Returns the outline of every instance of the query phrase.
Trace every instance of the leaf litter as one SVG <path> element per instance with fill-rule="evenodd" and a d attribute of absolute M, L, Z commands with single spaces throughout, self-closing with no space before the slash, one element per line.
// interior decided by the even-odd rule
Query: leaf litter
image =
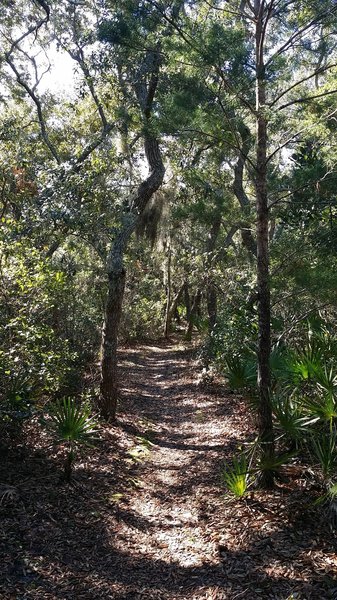
<path fill-rule="evenodd" d="M 193 348 L 170 342 L 124 348 L 121 354 L 121 399 L 117 425 L 103 425 L 100 442 L 77 462 L 73 486 L 58 483 L 63 458 L 58 450 L 50 450 L 50 440 L 37 421 L 28 424 L 17 446 L 3 451 L 0 480 L 16 493 L 4 497 L 0 505 L 1 529 L 0 541 L 2 569 L 0 584 L 0 600 L 98 600 L 102 599 L 149 600 L 232 600 L 236 599 L 313 600 L 337 599 L 337 575 L 336 540 L 321 508 L 313 505 L 318 493 L 311 479 L 302 475 L 303 470 L 288 473 L 288 482 L 272 492 L 253 491 L 242 499 L 228 501 L 220 476 L 223 463 L 230 460 L 236 448 L 252 438 L 255 427 L 243 398 L 228 393 L 223 383 L 215 378 L 210 384 L 200 385 L 199 368 Z"/>

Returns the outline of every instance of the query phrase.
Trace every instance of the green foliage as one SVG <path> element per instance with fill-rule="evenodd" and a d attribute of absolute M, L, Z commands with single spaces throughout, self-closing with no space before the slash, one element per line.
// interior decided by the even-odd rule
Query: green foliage
<path fill-rule="evenodd" d="M 337 437 L 336 430 L 335 428 L 328 433 L 326 431 L 319 436 L 312 438 L 312 449 L 314 457 L 319 463 L 322 470 L 323 477 L 326 479 L 336 473 L 337 465 Z"/>
<path fill-rule="evenodd" d="M 305 414 L 300 402 L 295 398 L 286 394 L 281 394 L 279 395 L 272 395 L 272 401 L 273 413 L 276 420 L 276 426 L 287 439 L 293 442 L 297 442 L 302 440 L 309 434 L 311 425 L 316 422 L 317 419 L 309 417 Z"/>
<path fill-rule="evenodd" d="M 158 27 L 161 21 L 160 14 L 148 4 L 131 0 L 122 0 L 110 11 L 105 11 L 105 17 L 99 22 L 97 35 L 99 40 L 108 44 L 113 47 L 119 46 L 128 52 L 133 51 L 131 55 L 135 56 L 137 47 L 141 47 L 141 44 L 145 42 Z"/>
<path fill-rule="evenodd" d="M 247 299 L 255 291 L 248 277 L 236 276 L 234 281 L 228 284 L 230 288 L 226 297 L 226 302 L 219 307 L 217 322 L 210 339 L 210 353 L 214 358 L 220 370 L 226 370 L 226 358 L 233 356 L 242 356 L 244 348 L 250 355 L 255 351 L 257 336 L 257 326 L 255 309 Z"/>
<path fill-rule="evenodd" d="M 227 76 L 231 76 L 233 80 L 238 80 L 240 76 L 248 75 L 247 64 L 249 60 L 249 53 L 247 46 L 244 29 L 240 27 L 226 27 L 219 21 L 214 21 L 209 23 L 209 27 L 203 27 L 202 38 L 202 44 L 205 61 L 209 64 L 220 64 L 225 65 Z"/>
<path fill-rule="evenodd" d="M 288 462 L 293 457 L 293 453 L 283 453 L 268 459 L 261 453 L 261 443 L 257 439 L 252 445 L 248 453 L 241 453 L 238 457 L 234 456 L 231 465 L 226 464 L 222 472 L 222 478 L 229 491 L 237 498 L 243 497 L 250 485 L 256 479 L 258 480 L 261 475 L 265 472 L 277 474 L 281 467 Z M 255 455 L 259 456 L 255 461 Z"/>
<path fill-rule="evenodd" d="M 247 490 L 248 486 L 249 471 L 248 466 L 247 459 L 244 453 L 238 457 L 234 457 L 232 461 L 232 465 L 226 465 L 222 473 L 222 478 L 229 491 L 237 498 L 244 496 Z"/>
<path fill-rule="evenodd" d="M 337 483 L 330 483 L 326 482 L 327 486 L 327 490 L 325 494 L 319 497 L 314 503 L 315 506 L 320 505 L 326 502 L 326 500 L 335 501 L 337 498 Z"/>
<path fill-rule="evenodd" d="M 112 45 L 121 45 L 127 43 L 130 39 L 131 33 L 129 25 L 126 19 L 121 15 L 114 20 L 108 21 L 106 20 L 100 23 L 98 30 L 98 39 L 103 42 L 106 42 Z"/>
<path fill-rule="evenodd" d="M 225 358 L 225 365 L 224 376 L 227 378 L 230 389 L 249 389 L 256 386 L 257 377 L 256 366 L 256 361 L 251 357 L 232 356 Z"/>
<path fill-rule="evenodd" d="M 263 472 L 269 473 L 273 473 L 275 476 L 279 472 L 282 466 L 286 464 L 294 457 L 294 453 L 285 453 L 274 456 L 269 458 L 265 456 L 265 454 L 260 453 L 259 457 L 254 468 L 254 472 L 258 478 Z M 261 442 L 258 442 L 259 447 Z"/>
<path fill-rule="evenodd" d="M 285 355 L 285 372 L 281 376 L 281 380 L 288 382 L 293 387 L 304 388 L 312 384 L 316 385 L 321 381 L 323 386 L 328 384 L 328 374 L 326 365 L 324 363 L 324 345 L 319 337 L 315 337 L 309 338 L 308 343 L 295 349 L 288 349 Z"/>
<path fill-rule="evenodd" d="M 127 306 L 122 319 L 121 334 L 124 340 L 154 339 L 158 336 L 158 332 L 162 331 L 163 313 L 163 302 L 159 302 L 154 299 L 149 299 L 139 296 L 133 298 L 132 302 Z"/>
<path fill-rule="evenodd" d="M 330 393 L 325 394 L 319 395 L 311 397 L 307 397 L 302 399 L 302 403 L 305 408 L 309 414 L 325 423 L 329 424 L 331 430 L 334 421 L 337 417 L 337 406 L 336 397 Z"/>
<path fill-rule="evenodd" d="M 98 329 L 101 319 L 101 313 L 92 279 L 85 270 L 87 255 L 70 241 L 58 248 L 51 258 L 45 255 L 52 241 L 45 239 L 46 246 L 41 247 L 32 235 L 28 240 L 19 222 L 7 218 L 0 232 L 0 261 L 1 267 L 0 290 L 1 295 L 0 326 L 0 413 L 3 418 L 19 418 L 20 414 L 27 414 L 47 396 L 59 396 L 65 393 L 77 392 L 80 384 L 80 377 L 83 367 L 93 356 L 99 340 Z M 81 256 L 81 269 L 77 269 L 76 261 Z"/>
<path fill-rule="evenodd" d="M 79 404 L 74 398 L 64 398 L 52 406 L 50 413 L 50 420 L 49 424 L 56 438 L 57 442 L 65 444 L 67 449 L 64 464 L 64 480 L 70 484 L 72 473 L 72 467 L 75 457 L 75 448 L 85 445 L 90 447 L 95 439 L 97 432 L 97 421 L 91 416 L 91 407 L 87 404 Z"/>
<path fill-rule="evenodd" d="M 279 382 L 283 387 L 288 386 L 292 389 L 306 390 L 314 388 L 324 390 L 329 393 L 333 393 L 336 386 L 336 378 L 334 365 L 337 355 L 337 350 L 335 340 L 330 335 L 318 333 L 313 334 L 309 328 L 309 332 L 304 332 L 304 341 L 296 343 L 295 347 L 287 346 L 280 348 L 274 348 L 271 355 L 271 367 L 276 383 Z"/>
<path fill-rule="evenodd" d="M 337 498 L 337 483 L 336 483 L 329 485 L 328 493 L 330 498 L 334 500 L 335 499 Z"/>
<path fill-rule="evenodd" d="M 78 356 L 65 331 L 60 325 L 70 287 L 66 273 L 53 265 L 50 260 L 42 260 L 41 252 L 32 246 L 32 241 L 21 239 L 21 231 L 13 221 L 7 219 L 3 224 L 0 235 L 0 257 L 1 267 L 0 290 L 2 298 L 0 316 L 0 417 L 8 434 L 12 436 L 23 419 L 30 417 L 38 404 L 43 400 L 43 396 L 55 394 L 67 386 L 70 379 L 75 380 L 74 372 L 78 364 Z"/>
<path fill-rule="evenodd" d="M 275 345 L 272 349 L 270 356 L 270 364 L 271 374 L 274 382 L 281 381 L 287 381 L 289 377 L 289 367 L 287 358 L 287 351 L 285 347 L 280 345 Z"/>
<path fill-rule="evenodd" d="M 305 344 L 295 349 L 283 349 L 283 367 L 275 372 L 275 393 L 272 399 L 273 405 L 273 411 L 276 419 L 277 425 L 286 437 L 294 441 L 303 440 L 316 431 L 329 426 L 330 432 L 337 415 L 336 392 L 336 374 L 334 365 L 336 358 L 336 349 L 334 341 L 330 336 L 311 334 L 309 329 L 309 338 Z"/>
<path fill-rule="evenodd" d="M 330 395 L 333 395 L 336 391 L 337 376 L 334 367 L 330 367 L 325 364 L 319 364 L 315 369 L 314 367 L 312 378 L 319 389 L 325 392 Z"/>
<path fill-rule="evenodd" d="M 78 404 L 73 398 L 64 398 L 54 404 L 51 410 L 50 415 L 55 436 L 59 442 L 68 442 L 72 444 L 90 444 L 93 440 L 97 425 L 96 421 L 90 416 L 91 412 L 91 407 L 87 404 Z"/>
<path fill-rule="evenodd" d="M 158 264 L 155 257 L 151 256 L 149 247 L 142 246 L 138 240 L 137 245 L 137 260 L 132 254 L 128 261 L 129 277 L 127 281 L 125 293 L 125 301 L 120 332 L 120 336 L 124 341 L 139 339 L 156 339 L 163 329 L 163 323 L 165 311 L 165 296 L 162 282 L 157 272 Z"/>
<path fill-rule="evenodd" d="M 256 385 L 257 304 L 255 259 L 241 235 L 255 227 L 254 168 L 256 141 L 254 130 L 255 63 L 252 3 L 157 3 L 124 0 L 85 5 L 83 11 L 73 3 L 53 3 L 49 27 L 32 27 L 23 47 L 11 43 L 26 20 L 32 25 L 43 3 L 33 2 L 35 7 L 6 0 L 4 10 L 3 56 L 8 50 L 19 71 L 40 99 L 42 108 L 37 117 L 34 103 L 4 60 L 0 137 L 3 145 L 0 168 L 1 207 L 0 256 L 0 413 L 4 419 L 27 414 L 48 397 L 70 395 L 69 386 L 80 382 L 82 369 L 90 364 L 96 368 L 106 287 L 105 255 L 128 199 L 144 177 L 142 138 L 145 111 L 139 108 L 140 81 L 145 81 L 151 91 L 150 48 L 160 48 L 160 72 L 151 121 L 145 127 L 158 135 L 175 188 L 167 237 L 172 245 L 172 281 L 187 282 L 191 291 L 212 283 L 218 294 L 218 318 L 210 339 L 209 352 L 233 389 L 253 389 Z M 311 431 L 318 435 L 334 428 L 336 421 L 336 290 L 337 286 L 336 159 L 332 138 L 336 129 L 334 105 L 335 73 L 325 60 L 328 55 L 335 63 L 334 32 L 337 28 L 330 0 L 305 0 L 297 2 L 277 2 L 277 11 L 266 11 L 271 20 L 265 31 L 266 68 L 264 74 L 269 107 L 266 112 L 270 150 L 267 185 L 270 202 L 272 332 L 276 344 L 270 357 L 274 418 L 282 437 L 304 444 Z M 151 256 L 138 242 L 129 247 L 125 309 L 120 334 L 125 339 L 156 337 L 162 331 L 167 286 L 162 271 L 163 253 L 156 248 Z M 51 50 L 55 33 L 61 47 L 66 47 L 76 59 L 78 84 L 73 98 L 58 102 L 52 93 L 44 93 L 40 85 L 40 59 Z M 316 314 L 326 321 L 326 331 L 307 335 L 305 314 Z M 58 405 L 60 434 L 70 445 L 75 443 L 60 425 L 69 421 L 72 405 Z M 200 312 L 195 320 L 199 333 L 205 334 L 207 298 L 204 289 Z M 298 39 L 291 52 L 275 52 L 296 30 Z M 244 202 L 233 192 L 241 160 Z M 221 225 L 216 245 L 211 251 L 208 244 L 216 217 Z M 315 85 L 330 95 L 310 102 L 297 101 L 311 95 Z M 36 82 L 28 52 L 35 46 Z M 321 64 L 316 82 L 310 77 L 297 84 Z M 309 21 L 311 34 L 301 37 L 300 29 Z M 278 110 L 281 104 L 294 100 L 291 110 Z M 85 148 L 86 161 L 73 168 Z M 178 313 L 182 322 L 187 312 L 180 305 Z M 233 223 L 238 231 L 226 242 Z M 86 59 L 81 80 L 82 55 Z"/>
<path fill-rule="evenodd" d="M 202 105 L 205 99 L 205 94 L 208 93 L 203 84 L 197 77 L 179 72 L 165 75 L 161 91 L 161 112 L 158 118 L 158 124 L 161 131 L 170 134 L 176 133 L 180 128 L 185 127 L 189 124 L 193 125 L 195 119 L 199 113 Z"/>

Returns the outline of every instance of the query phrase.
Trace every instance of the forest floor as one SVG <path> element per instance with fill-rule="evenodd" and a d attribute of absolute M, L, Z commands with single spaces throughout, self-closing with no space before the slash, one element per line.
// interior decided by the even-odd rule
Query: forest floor
<path fill-rule="evenodd" d="M 224 461 L 229 460 L 239 445 L 252 438 L 253 425 L 243 398 L 230 394 L 221 381 L 203 386 L 197 383 L 200 369 L 193 349 L 176 341 L 135 346 L 121 351 L 121 376 L 122 398 L 117 424 L 102 426 L 100 440 L 95 448 L 84 452 L 77 462 L 72 486 L 59 483 L 63 450 L 50 447 L 50 440 L 37 422 L 26 426 L 19 445 L 3 454 L 0 466 L 0 482 L 13 486 L 13 496 L 3 498 L 0 508 L 1 600 L 98 600 L 103 599 L 184 600 L 289 599 L 314 600 L 337 599 L 337 540 L 330 530 L 323 509 L 312 506 L 319 493 L 311 470 L 288 469 L 288 480 L 271 492 L 253 492 L 241 500 L 228 500 L 220 476 Z"/>

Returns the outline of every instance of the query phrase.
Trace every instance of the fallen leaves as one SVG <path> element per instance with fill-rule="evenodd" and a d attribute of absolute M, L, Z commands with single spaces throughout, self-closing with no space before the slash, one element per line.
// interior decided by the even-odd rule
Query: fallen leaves
<path fill-rule="evenodd" d="M 73 486 L 58 485 L 61 456 L 48 450 L 48 440 L 41 436 L 37 422 L 27 429 L 25 447 L 10 452 L 6 463 L 0 464 L 1 478 L 19 491 L 19 499 L 5 498 L 0 506 L 3 577 L 0 586 L 0 600 L 235 600 L 241 598 L 245 600 L 325 600 L 337 598 L 337 572 L 336 539 L 331 533 L 322 512 L 312 504 L 319 493 L 312 485 L 310 472 L 305 478 L 298 465 L 287 467 L 287 484 L 281 485 L 272 493 L 254 491 L 240 501 L 225 500 L 220 480 L 221 465 L 231 457 L 237 444 L 249 439 L 252 427 L 244 400 L 233 395 L 226 396 L 222 383 L 217 381 L 204 387 L 195 385 L 196 370 L 190 350 L 164 344 L 152 347 L 142 346 L 126 350 L 123 369 L 124 396 L 118 425 L 104 425 L 102 441 L 85 460 L 77 464 Z"/>

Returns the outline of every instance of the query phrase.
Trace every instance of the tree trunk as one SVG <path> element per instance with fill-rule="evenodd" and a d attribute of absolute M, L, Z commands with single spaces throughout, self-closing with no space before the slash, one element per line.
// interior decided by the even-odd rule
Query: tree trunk
<path fill-rule="evenodd" d="M 176 316 L 178 304 L 184 291 L 187 284 L 188 283 L 184 282 L 177 292 L 172 300 L 172 302 L 167 313 L 166 322 L 166 326 L 165 330 L 167 331 L 167 335 L 169 335 L 171 328 L 172 319 Z M 179 319 L 179 314 L 178 317 Z"/>
<path fill-rule="evenodd" d="M 258 345 L 258 376 L 259 410 L 258 416 L 259 426 L 259 434 L 261 445 L 261 465 L 263 466 L 259 480 L 260 485 L 266 488 L 272 487 L 274 482 L 272 468 L 268 469 L 266 465 L 272 465 L 274 457 L 274 438 L 270 392 L 270 371 L 271 331 L 270 320 L 271 316 L 270 301 L 269 262 L 269 220 L 267 196 L 267 136 L 266 93 L 264 55 L 264 19 L 263 12 L 264 2 L 255 1 L 257 16 L 255 37 L 256 43 L 256 117 L 257 139 L 256 162 L 256 182 L 255 180 L 257 223 L 256 230 L 257 254 L 258 322 L 259 326 Z"/>
<path fill-rule="evenodd" d="M 135 230 L 140 219 L 153 195 L 160 187 L 164 178 L 165 170 L 160 151 L 159 143 L 148 127 L 152 112 L 154 98 L 158 82 L 158 78 L 161 55 L 159 49 L 153 50 L 148 50 L 140 67 L 134 85 L 136 95 L 144 120 L 144 147 L 146 159 L 149 167 L 149 176 L 140 183 L 136 192 L 128 197 L 128 210 L 124 213 L 119 230 L 111 246 L 107 263 L 108 283 L 108 292 L 106 304 L 104 325 L 102 333 L 102 348 L 101 379 L 99 403 L 101 411 L 105 418 L 115 419 L 117 406 L 118 394 L 117 359 L 118 331 L 121 318 L 126 274 L 123 258 L 130 239 Z"/>
<path fill-rule="evenodd" d="M 217 293 L 216 288 L 212 280 L 211 282 L 208 283 L 207 290 L 207 306 L 209 323 L 208 326 L 209 334 L 210 336 L 216 324 L 217 318 Z"/>
<path fill-rule="evenodd" d="M 74 452 L 71 448 L 68 452 L 64 461 L 64 467 L 63 476 L 61 479 L 67 483 L 71 483 L 72 473 L 72 466 L 74 459 Z"/>
<path fill-rule="evenodd" d="M 222 220 L 221 213 L 215 214 L 213 223 L 210 232 L 209 231 L 206 247 L 207 257 L 206 261 L 207 277 L 207 288 L 206 293 L 207 299 L 208 321 L 208 330 L 210 336 L 216 323 L 217 315 L 217 294 L 212 273 L 212 268 L 215 260 L 214 253 L 218 236 L 220 231 Z"/>
<path fill-rule="evenodd" d="M 106 418 L 115 419 L 117 407 L 118 388 L 117 369 L 117 359 L 118 333 L 122 312 L 122 306 L 124 294 L 126 273 L 123 266 L 119 269 L 109 273 L 109 279 L 104 322 L 102 334 L 102 358 L 101 369 L 100 406 L 102 415 Z"/>
<path fill-rule="evenodd" d="M 186 309 L 186 320 L 188 323 L 190 319 L 191 309 L 191 300 L 189 290 L 189 286 L 187 280 L 185 281 L 184 292 L 184 301 Z"/>
<path fill-rule="evenodd" d="M 171 284 L 171 248 L 169 245 L 167 260 L 167 269 L 166 292 L 167 297 L 166 304 L 165 319 L 164 330 L 164 337 L 168 339 L 170 325 L 169 318 L 170 313 L 171 297 L 172 293 Z"/>
<path fill-rule="evenodd" d="M 239 121 L 238 124 L 238 130 L 241 140 L 241 147 L 238 159 L 234 168 L 234 174 L 233 191 L 240 205 L 244 218 L 240 225 L 242 241 L 243 244 L 247 250 L 250 260 L 254 260 L 257 255 L 256 241 L 254 239 L 249 222 L 251 207 L 250 201 L 245 191 L 243 182 L 244 172 L 248 154 L 252 144 L 252 137 L 248 127 L 243 123 Z M 233 118 L 235 118 L 235 114 L 233 110 Z"/>
<path fill-rule="evenodd" d="M 198 289 L 194 297 L 193 302 L 190 313 L 190 317 L 188 323 L 185 334 L 185 337 L 186 341 L 191 341 L 193 328 L 195 321 L 195 317 L 197 316 L 199 308 L 200 308 L 201 296 L 202 294 L 200 289 Z"/>

